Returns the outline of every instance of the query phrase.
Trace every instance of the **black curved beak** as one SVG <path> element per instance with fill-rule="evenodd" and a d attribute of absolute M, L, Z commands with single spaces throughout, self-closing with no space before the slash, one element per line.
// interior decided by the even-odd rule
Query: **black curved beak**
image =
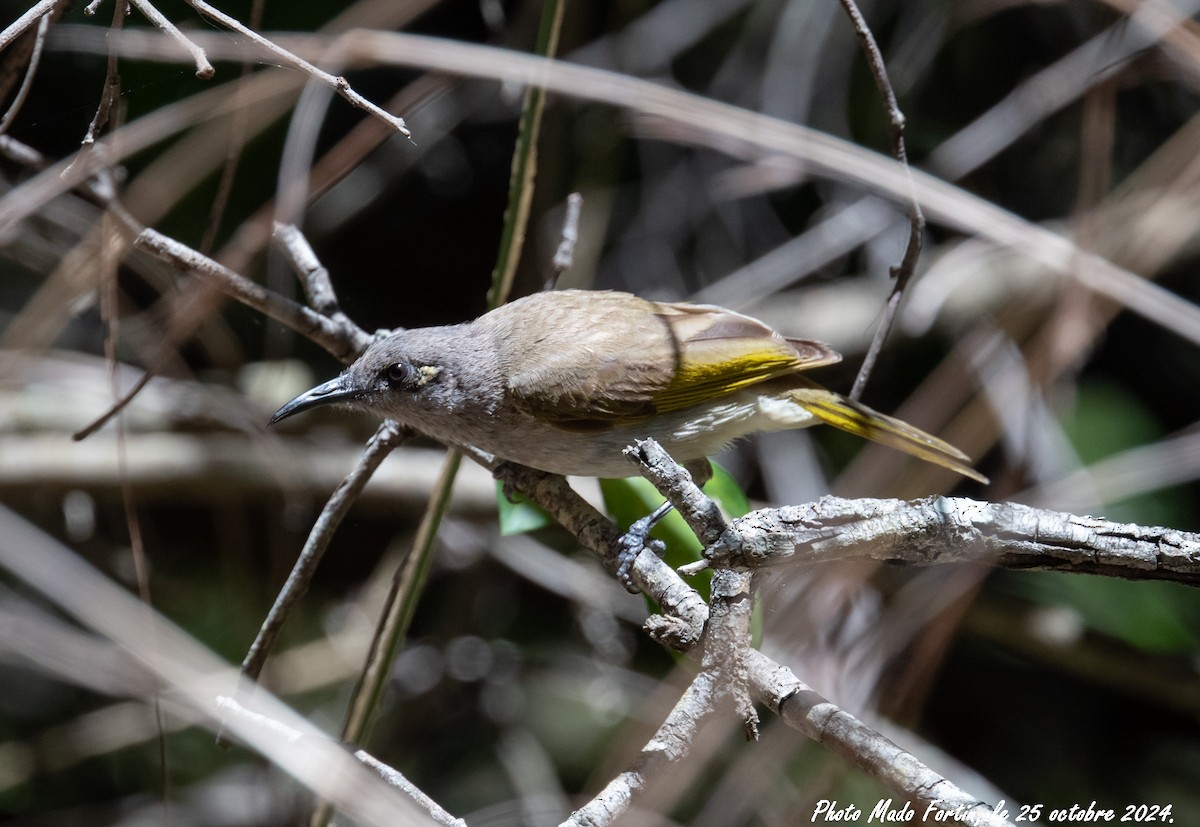
<path fill-rule="evenodd" d="M 358 396 L 357 392 L 350 384 L 346 374 L 342 374 L 337 377 L 313 388 L 299 395 L 281 407 L 271 418 L 268 424 L 272 425 L 290 416 L 319 406 L 350 401 Z"/>

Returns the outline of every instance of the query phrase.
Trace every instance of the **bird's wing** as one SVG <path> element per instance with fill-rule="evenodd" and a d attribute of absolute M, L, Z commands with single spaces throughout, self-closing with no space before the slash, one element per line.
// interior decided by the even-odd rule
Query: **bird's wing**
<path fill-rule="evenodd" d="M 505 334 L 503 315 L 497 320 L 496 331 L 507 367 L 508 391 L 518 407 L 539 418 L 569 429 L 596 430 L 695 405 L 780 375 L 838 361 L 841 356 L 822 343 L 785 338 L 755 319 L 714 306 L 650 302 L 624 293 L 562 291 L 528 297 L 520 317 L 540 320 L 534 335 L 517 336 L 522 345 L 519 354 L 503 344 L 515 339 Z"/>
<path fill-rule="evenodd" d="M 675 357 L 669 329 L 653 312 L 654 303 L 622 293 L 565 290 L 533 295 L 520 300 L 521 331 L 516 336 L 508 333 L 503 315 L 509 304 L 487 315 L 497 317 L 494 334 L 505 370 L 508 394 L 517 407 L 537 418 L 573 430 L 603 430 L 618 422 L 654 415 L 653 394 L 669 383 L 674 371 Z"/>
<path fill-rule="evenodd" d="M 825 344 L 810 340 L 786 338 L 761 321 L 717 306 L 682 304 L 657 304 L 659 312 L 670 328 L 678 349 L 677 367 L 671 382 L 653 397 L 658 411 L 677 410 L 718 398 L 751 385 L 788 374 L 840 361 L 841 355 Z"/>

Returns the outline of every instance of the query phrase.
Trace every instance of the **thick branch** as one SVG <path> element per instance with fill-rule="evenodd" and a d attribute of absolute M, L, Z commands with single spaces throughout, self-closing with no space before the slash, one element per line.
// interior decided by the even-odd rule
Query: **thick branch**
<path fill-rule="evenodd" d="M 1200 586 L 1200 535 L 1167 528 L 1141 526 L 1038 509 L 1015 503 L 986 503 L 963 498 L 934 497 L 913 501 L 825 497 L 814 503 L 758 511 L 732 521 L 728 530 L 705 552 L 709 565 L 758 567 L 790 560 L 813 562 L 843 559 L 864 559 L 919 565 L 952 562 L 973 562 L 1013 569 L 1047 569 L 1131 579 L 1171 580 Z"/>
<path fill-rule="evenodd" d="M 922 811 L 944 823 L 952 819 L 977 827 L 996 827 L 1010 823 L 1002 816 L 923 764 L 919 759 L 806 686 L 791 671 L 752 647 L 744 651 L 744 668 L 753 696 L 781 717 L 790 726 L 831 749 L 889 787 L 921 804 Z M 575 494 L 563 478 L 517 466 L 502 464 L 495 470 L 507 485 L 527 495 L 606 561 L 611 572 L 616 570 L 610 553 L 620 539 L 620 530 Z M 709 626 L 708 606 L 666 564 L 646 551 L 638 557 L 633 570 L 634 579 L 647 595 L 658 602 L 663 614 L 647 621 L 648 630 L 679 628 L 702 631 Z M 634 768 L 613 780 L 595 800 L 573 816 L 572 824 L 600 824 L 613 814 L 625 811 L 653 773 L 667 768 L 684 742 L 659 743 L 657 735 L 645 748 Z M 697 710 L 714 699 L 713 671 L 701 671 L 677 707 L 680 717 L 670 719 L 695 727 L 700 714 L 682 714 L 685 709 Z M 661 465 L 662 490 L 671 490 L 687 472 L 677 466 Z M 639 452 L 652 456 L 657 445 L 650 440 L 638 446 Z M 735 521 L 722 537 L 729 535 L 741 521 Z M 679 729 L 670 729 L 672 738 L 682 734 Z M 666 733 L 666 722 L 659 735 Z"/>
<path fill-rule="evenodd" d="M 1010 824 L 1008 820 L 989 805 L 970 795 L 920 762 L 916 757 L 823 697 L 801 681 L 788 669 L 776 663 L 756 649 L 748 652 L 748 671 L 754 690 L 759 699 L 789 725 L 835 752 L 891 789 L 918 802 L 919 823 L 948 823 L 951 815 L 956 821 L 976 827 L 997 827 Z"/>
<path fill-rule="evenodd" d="M 563 477 L 508 463 L 500 463 L 493 471 L 507 488 L 520 492 L 548 513 L 586 547 L 598 555 L 610 573 L 616 574 L 619 564 L 617 554 L 621 546 L 622 533 L 619 527 L 581 498 Z M 655 639 L 681 651 L 686 651 L 699 642 L 708 614 L 708 606 L 696 590 L 687 585 L 673 569 L 649 551 L 643 551 L 634 562 L 631 575 L 638 587 L 658 604 L 663 614 L 647 620 L 647 630 Z"/>

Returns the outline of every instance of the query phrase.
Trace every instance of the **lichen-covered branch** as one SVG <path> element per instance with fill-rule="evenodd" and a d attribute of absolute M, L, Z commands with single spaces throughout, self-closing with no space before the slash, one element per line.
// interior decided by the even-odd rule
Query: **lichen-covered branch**
<path fill-rule="evenodd" d="M 981 563 L 1011 569 L 1049 569 L 1130 579 L 1169 580 L 1200 586 L 1200 535 L 1161 527 L 1149 527 L 1039 509 L 1015 503 L 987 503 L 964 498 L 932 497 L 915 501 L 824 497 L 813 503 L 757 511 L 732 521 L 723 536 L 704 552 L 708 564 L 715 567 L 776 565 L 785 561 L 822 562 L 843 559 L 865 559 L 914 565 L 959 562 Z"/>

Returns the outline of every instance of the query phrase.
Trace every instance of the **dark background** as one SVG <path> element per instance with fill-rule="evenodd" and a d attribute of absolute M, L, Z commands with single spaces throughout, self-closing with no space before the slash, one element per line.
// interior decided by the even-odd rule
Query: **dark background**
<path fill-rule="evenodd" d="M 834 701 L 871 722 L 880 713 L 913 731 L 890 736 L 980 796 L 1054 807 L 1172 804 L 1176 824 L 1200 823 L 1199 600 L 1185 587 L 1027 572 L 919 571 L 832 566 L 777 573 L 762 584 L 765 648 Z M 1199 528 L 1193 424 L 1200 416 L 1196 344 L 1081 287 L 932 222 L 920 271 L 956 251 L 962 272 L 930 326 L 897 330 L 866 392 L 871 405 L 941 431 L 978 458 L 994 485 L 956 492 L 1193 531 Z M 597 791 L 647 738 L 683 684 L 675 662 L 630 623 L 644 608 L 614 588 L 588 603 L 547 584 L 542 558 L 503 552 L 484 480 L 454 506 L 428 588 L 368 747 L 472 825 L 556 822 Z M 211 458 L 218 437 L 241 457 L 156 475 L 135 473 L 130 486 L 149 564 L 152 604 L 230 661 L 240 661 L 322 503 L 375 423 L 358 415 L 326 411 L 272 433 L 263 424 L 275 406 L 339 369 L 336 360 L 275 323 L 227 301 L 181 344 L 126 419 L 132 453 L 162 451 L 144 438 L 163 433 Z M 516 293 L 541 289 L 570 191 L 585 195 L 582 241 L 566 283 L 684 300 L 812 227 L 863 190 L 836 177 L 752 167 L 701 140 L 684 144 L 646 133 L 644 123 L 609 106 L 551 96 L 545 115 L 532 220 Z M 331 275 L 346 313 L 365 329 L 460 322 L 482 313 L 501 228 L 521 93 L 496 83 L 445 78 L 404 112 L 415 136 L 382 138 L 306 209 L 302 226 Z M 74 191 L 43 205 L 1 239 L 0 499 L 119 580 L 132 584 L 129 529 L 116 472 L 86 473 L 68 439 L 111 401 L 96 275 L 83 272 L 48 312 L 38 300 L 100 214 L 95 202 Z M 1174 243 L 1139 234 L 1138 220 L 1172 183 L 1187 182 L 1187 150 L 1169 144 L 1197 113 L 1197 65 L 1184 52 L 1148 48 L 1127 59 L 1098 62 L 1104 82 L 1077 90 L 956 183 L 966 191 L 1079 240 L 1189 302 L 1197 300 L 1194 187 L 1176 193 Z M 205 730 L 136 733 L 119 698 L 48 674 L 0 645 L 0 810 L 25 824 L 118 823 L 170 814 L 171 824 L 291 824 L 307 809 L 305 794 L 244 750 L 218 750 Z M 764 0 L 718 4 L 569 2 L 559 54 L 815 127 L 876 151 L 887 152 L 884 111 L 850 26 L 838 5 Z M 915 3 L 863 6 L 895 82 L 913 164 L 933 171 L 941 143 L 1118 18 L 1101 4 Z M 646 824 L 793 824 L 823 797 L 869 809 L 888 795 L 838 758 L 769 720 L 763 744 L 745 745 L 729 720 L 681 773 L 647 799 Z M 814 270 L 803 260 L 785 291 L 737 308 L 764 315 L 788 333 L 829 339 L 847 358 L 819 380 L 847 391 L 881 308 L 907 232 L 900 210 L 886 229 Z M 285 649 L 363 631 L 420 516 L 424 498 L 392 487 L 366 499 L 347 519 L 282 644 Z M 862 453 L 858 441 L 816 431 L 751 442 L 722 459 L 756 501 L 797 502 L 832 490 L 846 496 L 917 496 L 951 490 L 878 453 Z M 107 26 L 111 6 L 88 18 L 77 3 L 57 23 L 28 99 L 6 134 L 55 162 L 75 152 L 99 101 L 105 57 L 73 48 L 68 26 Z M 281 117 L 247 143 L 210 251 L 252 278 L 298 294 L 286 265 L 260 248 L 236 260 L 228 245 L 275 194 L 290 122 Z M 118 358 L 136 369 L 152 362 L 185 277 L 144 263 L 120 268 Z M 403 26 L 408 31 L 531 51 L 539 4 L 443 2 Z M 357 669 L 353 645 L 337 643 L 269 676 L 274 689 L 328 730 L 337 730 Z M 199 82 L 189 64 L 121 60 L 123 125 L 238 76 L 239 64 L 217 61 L 217 78 Z M 156 228 L 198 248 L 214 212 L 220 169 L 215 166 L 149 221 Z M 305 135 L 320 159 L 366 118 L 336 97 Z M 262 31 L 316 31 L 338 10 L 333 4 L 266 4 Z M 422 78 L 417 70 L 357 68 L 346 75 L 367 98 L 382 102 Z M 124 182 L 138 182 L 180 135 L 120 162 Z M 571 572 L 599 571 L 563 535 L 540 532 Z M 159 7 L 188 32 L 219 32 L 180 2 Z M 437 459 L 402 451 L 388 461 L 400 479 Z M 34 174 L 7 154 L 0 162 L 6 192 Z M 0 601 L 39 600 L 4 574 Z M 996 378 L 1003 358 L 1018 366 L 1019 395 Z M 59 448 L 18 468 L 18 445 Z M 1153 156 L 1169 170 L 1157 178 L 1138 177 Z M 222 9 L 248 21 L 248 3 L 225 3 Z M 3 23 L 25 10 L 4 2 Z"/>

